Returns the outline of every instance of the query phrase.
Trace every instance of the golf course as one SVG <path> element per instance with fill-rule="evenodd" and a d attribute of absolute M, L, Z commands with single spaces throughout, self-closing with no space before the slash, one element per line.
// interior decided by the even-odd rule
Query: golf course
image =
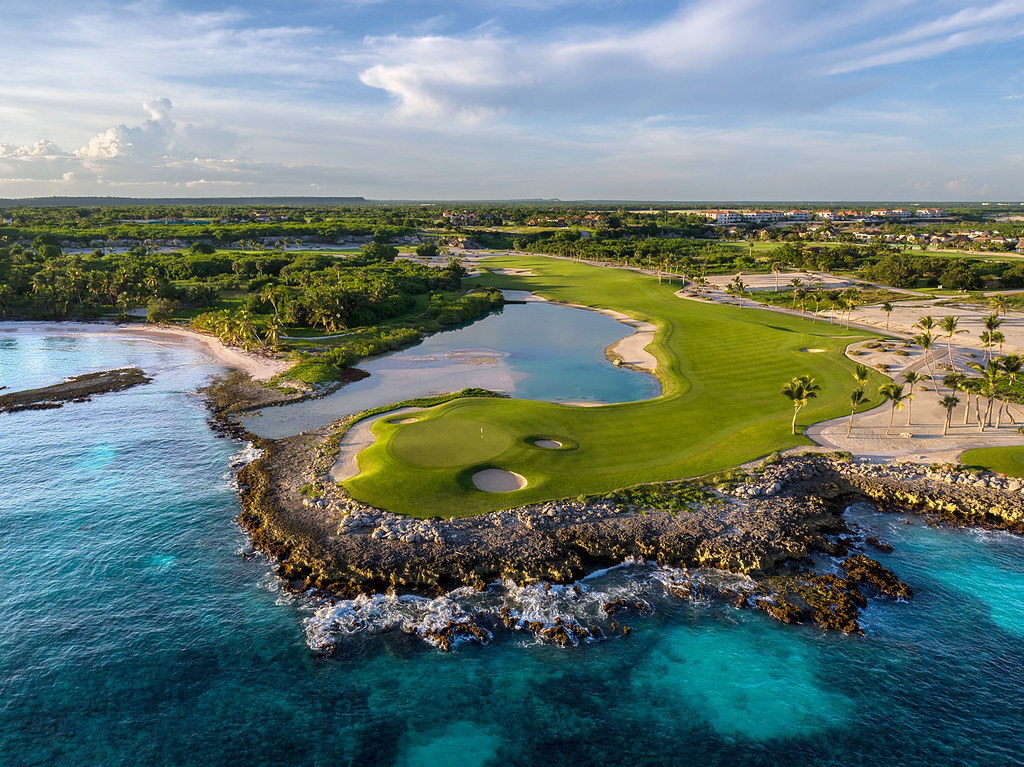
<path fill-rule="evenodd" d="M 1014 447 L 1000 447 L 978 448 L 965 451 L 961 456 L 961 462 L 966 465 L 975 466 L 980 466 L 990 471 L 1004 474 L 1013 477 L 1024 478 L 1024 447 L 1018 446 Z"/>
<path fill-rule="evenodd" d="M 381 418 L 373 425 L 374 443 L 358 455 L 359 474 L 343 484 L 352 497 L 374 506 L 415 517 L 457 517 L 584 494 L 602 493 L 637 484 L 687 478 L 724 470 L 786 448 L 811 443 L 799 433 L 810 423 L 850 413 L 854 363 L 843 354 L 847 345 L 871 334 L 772 311 L 687 300 L 674 294 L 682 285 L 630 270 L 601 268 L 566 260 L 534 256 L 497 256 L 483 261 L 483 272 L 466 283 L 530 291 L 549 300 L 618 311 L 659 328 L 647 350 L 655 356 L 663 394 L 652 400 L 588 407 L 515 399 L 463 398 L 398 419 Z M 792 402 L 781 395 L 782 386 L 799 376 L 810 376 L 821 389 L 798 414 L 796 435 L 791 434 Z M 491 493 L 478 488 L 473 479 L 482 471 L 496 469 L 518 475 L 520 488 Z M 889 380 L 874 372 L 861 410 L 879 404 L 878 385 Z"/>

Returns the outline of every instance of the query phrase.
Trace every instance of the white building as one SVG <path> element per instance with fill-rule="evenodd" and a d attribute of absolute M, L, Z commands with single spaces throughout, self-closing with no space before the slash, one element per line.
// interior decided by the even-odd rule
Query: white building
<path fill-rule="evenodd" d="M 719 225 L 728 225 L 742 223 L 742 218 L 739 212 L 727 210 L 709 210 L 702 211 L 701 215 Z"/>

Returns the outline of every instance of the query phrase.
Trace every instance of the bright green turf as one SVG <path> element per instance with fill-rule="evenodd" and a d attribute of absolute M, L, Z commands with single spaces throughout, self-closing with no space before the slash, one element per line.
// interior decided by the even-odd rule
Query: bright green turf
<path fill-rule="evenodd" d="M 1024 478 L 1024 446 L 978 448 L 965 451 L 960 457 L 960 463 L 971 466 L 980 466 L 995 472 L 1010 476 Z"/>
<path fill-rule="evenodd" d="M 462 399 L 425 411 L 417 422 L 401 425 L 379 420 L 373 428 L 378 440 L 359 455 L 361 474 L 344 484 L 353 496 L 372 505 L 415 516 L 461 516 L 586 493 L 604 492 L 638 483 L 683 478 L 727 468 L 809 440 L 790 434 L 791 404 L 779 394 L 782 385 L 797 375 L 810 374 L 822 387 L 821 396 L 799 413 L 798 426 L 849 413 L 853 363 L 842 354 L 846 345 L 869 334 L 768 311 L 705 304 L 681 299 L 672 294 L 681 286 L 625 270 L 600 268 L 545 257 L 496 257 L 485 262 L 488 268 L 516 267 L 532 269 L 536 276 L 485 275 L 473 280 L 503 288 L 528 289 L 552 299 L 614 309 L 660 326 L 650 350 L 656 357 L 665 394 L 654 400 L 594 407 L 576 407 L 521 400 Z M 530 484 L 522 490 L 498 495 L 474 489 L 471 474 L 484 467 L 504 468 L 525 476 Z M 579 446 L 553 451 L 531 444 L 535 438 L 548 438 Z M 872 394 L 884 380 L 878 373 L 867 389 Z M 824 348 L 825 353 L 805 353 L 803 348 Z M 877 394 L 866 406 L 878 404 Z"/>

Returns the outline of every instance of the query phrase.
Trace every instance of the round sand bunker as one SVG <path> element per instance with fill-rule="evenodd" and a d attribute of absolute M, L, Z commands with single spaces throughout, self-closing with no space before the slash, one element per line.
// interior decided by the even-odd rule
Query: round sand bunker
<path fill-rule="evenodd" d="M 519 474 L 509 471 L 497 469 L 486 469 L 473 474 L 472 480 L 475 486 L 482 491 L 495 493 L 508 492 L 519 490 L 527 486 L 527 480 Z"/>
<path fill-rule="evenodd" d="M 412 417 L 408 417 L 410 418 L 393 419 L 388 422 L 395 424 L 404 424 L 415 423 L 420 419 Z"/>
<path fill-rule="evenodd" d="M 560 442 L 555 440 L 549 439 L 538 439 L 533 443 L 538 447 L 549 449 L 557 449 L 562 447 L 564 445 Z"/>

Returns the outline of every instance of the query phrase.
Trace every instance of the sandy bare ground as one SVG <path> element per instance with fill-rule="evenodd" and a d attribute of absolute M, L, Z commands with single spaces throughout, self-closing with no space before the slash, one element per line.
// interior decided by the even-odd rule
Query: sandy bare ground
<path fill-rule="evenodd" d="M 528 485 L 527 480 L 522 476 L 514 472 L 498 469 L 485 469 L 474 474 L 472 480 L 475 486 L 482 491 L 494 493 L 510 492 L 522 489 Z"/>
<path fill-rule="evenodd" d="M 244 371 L 257 381 L 265 381 L 288 369 L 292 364 L 283 360 L 251 353 L 236 347 L 228 346 L 216 338 L 185 329 L 166 326 L 140 326 L 131 328 L 132 334 L 137 334 L 141 337 L 174 338 L 185 340 L 202 346 L 206 352 L 224 365 Z"/>
<path fill-rule="evenodd" d="M 535 276 L 535 274 L 532 270 L 525 268 L 500 268 L 498 269 L 489 270 L 496 274 L 518 276 Z"/>
<path fill-rule="evenodd" d="M 623 365 L 639 368 L 653 373 L 656 369 L 657 363 L 655 357 L 645 349 L 651 342 L 657 329 L 656 325 L 648 322 L 636 320 L 623 313 L 605 309 L 597 309 L 598 312 L 614 318 L 623 324 L 635 328 L 636 332 L 622 339 L 609 347 L 608 351 L 612 357 L 620 358 Z"/>
<path fill-rule="evenodd" d="M 371 431 L 371 425 L 380 419 L 397 420 L 401 422 L 409 422 L 408 414 L 420 411 L 424 408 L 411 407 L 398 409 L 362 420 L 351 426 L 341 439 L 336 460 L 327 474 L 332 481 L 339 483 L 355 477 L 359 472 L 357 456 L 361 451 L 373 444 L 375 437 Z"/>
<path fill-rule="evenodd" d="M 969 448 L 1024 445 L 1024 436 L 1016 430 L 1024 421 L 1024 413 L 1018 408 L 1011 413 L 1018 423 L 1013 425 L 1004 412 L 1000 428 L 986 427 L 984 432 L 979 430 L 975 414 L 975 397 L 971 402 L 968 425 L 963 425 L 967 396 L 955 393 L 962 401 L 954 410 L 948 435 L 942 436 L 945 411 L 938 403 L 940 398 L 950 392 L 939 384 L 939 395 L 935 393 L 929 381 L 914 387 L 914 398 L 911 406 L 895 412 L 889 437 L 885 433 L 893 410 L 888 403 L 855 416 L 850 436 L 846 437 L 849 419 L 845 417 L 817 423 L 807 428 L 804 434 L 827 450 L 846 450 L 858 456 L 879 460 L 899 458 L 916 462 L 956 462 L 960 453 Z M 981 414 L 984 419 L 987 400 L 980 401 Z"/>
<path fill-rule="evenodd" d="M 42 329 L 59 333 L 72 335 L 109 336 L 143 339 L 157 343 L 184 343 L 200 349 L 207 355 L 226 366 L 242 370 L 256 380 L 265 381 L 290 367 L 288 362 L 247 352 L 241 349 L 227 346 L 218 339 L 189 330 L 172 326 L 135 324 L 121 325 L 101 323 L 53 322 L 13 322 L 0 324 L 0 332 L 17 332 L 19 328 L 38 330 Z"/>
<path fill-rule="evenodd" d="M 894 414 L 888 403 L 854 416 L 852 432 L 847 438 L 848 417 L 817 423 L 807 428 L 804 434 L 826 449 L 849 451 L 855 455 L 876 459 L 900 459 L 918 462 L 955 462 L 963 450 L 980 447 L 1024 445 L 1024 436 L 1017 429 L 1024 421 L 1024 407 L 1012 406 L 1009 418 L 1004 411 L 1000 427 L 987 426 L 983 432 L 978 427 L 976 398 L 972 397 L 967 426 L 963 422 L 968 396 L 943 386 L 940 380 L 952 371 L 977 375 L 967 364 L 982 362 L 981 342 L 969 334 L 954 336 L 967 342 L 948 345 L 945 338 L 940 338 L 929 354 L 931 373 L 936 380 L 918 382 L 913 388 L 913 400 Z M 852 360 L 872 368 L 884 364 L 886 373 L 897 383 L 905 383 L 903 374 L 910 371 L 923 375 L 930 375 L 920 346 L 904 341 L 894 332 L 897 340 L 882 343 L 880 348 L 865 348 L 873 341 L 859 341 L 848 347 L 847 354 Z M 942 435 L 945 412 L 938 401 L 948 393 L 960 398 L 960 403 L 954 410 L 948 434 Z M 917 306 L 904 308 L 901 326 L 907 330 L 921 315 Z M 988 400 L 981 399 L 980 408 L 983 418 Z M 885 435 L 891 414 L 893 418 L 890 434 Z M 855 311 L 852 317 L 856 323 L 859 311 Z M 851 376 L 850 391 L 856 388 Z M 955 312 L 963 324 L 963 314 Z M 993 411 L 993 425 L 995 420 L 996 401 Z M 1012 319 L 1018 323 L 1024 318 L 1018 317 Z M 890 330 L 894 330 L 896 323 L 891 323 Z"/>

